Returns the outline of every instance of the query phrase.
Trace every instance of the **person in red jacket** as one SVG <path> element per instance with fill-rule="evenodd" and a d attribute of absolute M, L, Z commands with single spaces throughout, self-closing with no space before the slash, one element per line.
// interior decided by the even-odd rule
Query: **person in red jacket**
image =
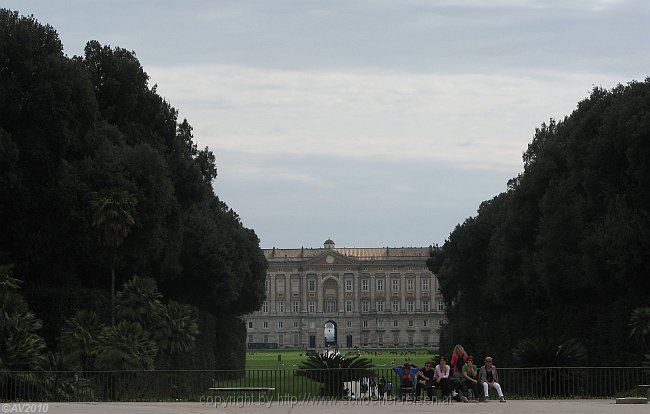
<path fill-rule="evenodd" d="M 453 391 L 454 397 L 465 402 L 469 400 L 461 393 L 459 396 L 458 392 L 460 388 L 461 384 L 463 380 L 462 368 L 466 363 L 469 357 L 463 347 L 459 344 L 454 347 L 454 348 L 450 363 L 451 367 L 451 380 Z"/>

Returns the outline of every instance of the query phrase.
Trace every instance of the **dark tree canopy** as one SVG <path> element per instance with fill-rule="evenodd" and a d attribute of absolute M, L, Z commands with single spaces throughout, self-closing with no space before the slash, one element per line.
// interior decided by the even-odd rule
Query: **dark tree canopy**
<path fill-rule="evenodd" d="M 524 172 L 508 183 L 508 191 L 480 205 L 478 214 L 457 227 L 429 261 L 429 268 L 438 275 L 447 307 L 449 325 L 444 332 L 447 344 L 461 343 L 474 352 L 495 354 L 504 363 L 514 362 L 512 351 L 523 341 L 541 339 L 555 343 L 574 338 L 586 347 L 590 364 L 604 365 L 638 363 L 643 351 L 639 342 L 631 341 L 628 323 L 633 310 L 649 304 L 650 276 L 650 79 L 609 90 L 596 88 L 570 116 L 559 122 L 552 121 L 538 129 L 524 156 Z"/>
<path fill-rule="evenodd" d="M 23 292 L 28 298 L 42 298 L 50 288 L 54 292 L 90 289 L 106 293 L 110 287 L 110 268 L 115 263 L 118 287 L 135 274 L 155 278 L 166 297 L 193 305 L 216 316 L 238 316 L 258 309 L 263 300 L 266 263 L 255 232 L 243 226 L 238 216 L 214 194 L 211 183 L 217 174 L 214 155 L 206 148 L 198 151 L 189 122 L 177 120 L 177 111 L 148 85 L 148 77 L 132 51 L 102 45 L 96 41 L 87 42 L 84 57 L 66 57 L 55 29 L 10 11 L 0 10 L 0 229 L 0 263 L 15 263 L 15 274 L 25 281 Z M 94 224 L 93 195 L 122 192 L 134 198 L 133 224 L 117 249 L 116 257 L 107 253 L 100 233 Z M 46 340 L 54 334 L 48 334 L 48 322 L 59 324 L 78 310 L 79 303 L 64 303 L 57 305 L 31 304 L 45 321 Z"/>

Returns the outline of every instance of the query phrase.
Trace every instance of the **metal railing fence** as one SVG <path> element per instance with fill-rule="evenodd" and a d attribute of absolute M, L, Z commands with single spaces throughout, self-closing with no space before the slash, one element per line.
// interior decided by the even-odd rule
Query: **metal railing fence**
<path fill-rule="evenodd" d="M 258 369 L 241 371 L 193 370 L 121 371 L 0 371 L 0 401 L 56 401 L 75 402 L 98 401 L 199 401 L 211 394 L 209 387 L 264 387 L 275 388 L 269 394 L 269 398 L 290 398 L 302 400 L 325 395 L 353 398 L 379 398 L 379 388 L 370 386 L 369 378 L 374 375 L 376 384 L 382 376 L 392 384 L 392 396 L 396 396 L 400 378 L 390 367 L 368 369 L 330 369 L 308 370 L 284 369 Z M 639 367 L 540 367 L 536 368 L 498 368 L 499 381 L 508 398 L 609 398 L 622 395 L 644 395 L 637 385 L 650 383 L 650 369 Z"/>

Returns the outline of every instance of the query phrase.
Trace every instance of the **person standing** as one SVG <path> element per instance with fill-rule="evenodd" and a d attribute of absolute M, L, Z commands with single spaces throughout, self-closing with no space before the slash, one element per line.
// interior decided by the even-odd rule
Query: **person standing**
<path fill-rule="evenodd" d="M 452 374 L 458 374 L 459 380 L 462 375 L 462 368 L 468 360 L 468 355 L 462 346 L 459 344 L 454 347 L 454 348 L 450 362 Z"/>
<path fill-rule="evenodd" d="M 387 382 L 386 383 L 386 378 L 382 375 L 378 383 L 378 394 L 380 399 L 383 399 L 386 388 Z"/>
<path fill-rule="evenodd" d="M 498 382 L 498 375 L 496 367 L 493 364 L 493 359 L 488 355 L 485 359 L 485 365 L 480 368 L 479 375 L 479 383 L 481 383 L 483 387 L 485 399 L 484 401 L 488 403 L 489 397 L 489 388 L 491 387 L 496 390 L 500 400 L 500 402 L 506 402 L 505 398 L 500 385 Z"/>

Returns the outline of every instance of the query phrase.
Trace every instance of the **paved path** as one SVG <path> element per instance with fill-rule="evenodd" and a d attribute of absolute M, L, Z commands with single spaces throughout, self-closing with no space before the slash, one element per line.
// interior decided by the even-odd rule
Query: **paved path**
<path fill-rule="evenodd" d="M 607 414 L 650 413 L 650 405 L 616 405 L 614 400 L 512 400 L 505 403 L 491 401 L 487 403 L 419 404 L 366 403 L 360 404 L 343 402 L 311 403 L 274 402 L 270 404 L 251 403 L 230 405 L 226 404 L 211 405 L 199 403 L 48 403 L 47 414 L 120 414 L 124 413 L 135 414 L 202 414 L 207 413 L 230 414 L 335 414 L 343 413 L 350 414 L 374 414 L 471 413 L 536 414 L 540 413 L 577 414 Z M 26 412 L 20 404 L 0 404 L 0 413 Z M 32 407 L 31 413 L 40 412 Z"/>

